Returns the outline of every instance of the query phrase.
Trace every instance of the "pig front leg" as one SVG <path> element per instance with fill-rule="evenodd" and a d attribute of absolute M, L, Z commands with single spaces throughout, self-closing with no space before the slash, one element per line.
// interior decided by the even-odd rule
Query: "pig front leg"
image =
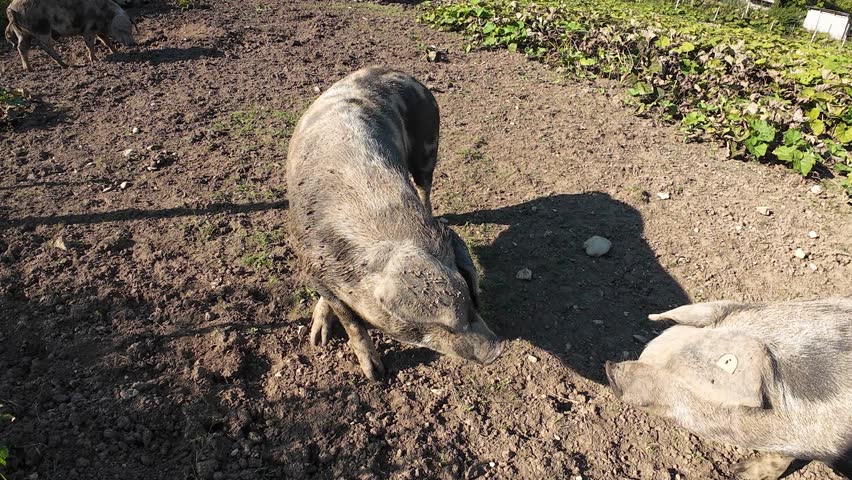
<path fill-rule="evenodd" d="M 340 321 L 349 336 L 349 344 L 358 359 L 361 368 L 363 372 L 370 380 L 378 381 L 384 376 L 384 367 L 378 354 L 363 324 L 351 309 L 338 299 L 332 297 L 324 298 L 330 308 Z"/>
<path fill-rule="evenodd" d="M 51 57 L 60 67 L 65 68 L 69 67 L 63 61 L 59 55 L 53 47 L 53 40 L 50 34 L 46 35 L 40 35 L 35 38 L 39 44 Z"/>
<path fill-rule="evenodd" d="M 745 460 L 735 465 L 734 470 L 737 478 L 741 480 L 776 480 L 781 477 L 795 459 L 775 453 L 768 453 L 754 459 Z"/>
<path fill-rule="evenodd" d="M 331 308 L 328 302 L 321 296 L 314 309 L 312 319 L 312 325 L 310 335 L 310 341 L 313 346 L 323 346 L 327 345 L 332 326 L 337 318 Z"/>
<path fill-rule="evenodd" d="M 97 34 L 96 36 L 98 40 L 100 40 L 103 45 L 108 49 L 111 54 L 115 54 L 116 52 L 115 46 L 113 42 L 109 39 L 109 37 L 103 34 Z"/>
<path fill-rule="evenodd" d="M 95 45 L 95 36 L 91 34 L 85 34 L 84 37 L 85 44 L 88 51 L 88 57 L 90 62 L 94 64 L 96 62 Z"/>

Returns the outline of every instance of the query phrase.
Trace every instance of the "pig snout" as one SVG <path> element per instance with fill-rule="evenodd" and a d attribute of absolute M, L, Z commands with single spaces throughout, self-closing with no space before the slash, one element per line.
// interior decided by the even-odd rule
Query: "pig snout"
<path fill-rule="evenodd" d="M 132 46 L 137 45 L 132 34 L 134 25 L 128 16 L 123 12 L 116 15 L 113 20 L 110 27 L 110 36 L 120 43 L 126 46 Z"/>
<path fill-rule="evenodd" d="M 618 369 L 618 364 L 610 361 L 606 361 L 605 366 L 606 376 L 609 384 L 613 392 L 618 399 L 622 398 L 623 394 L 623 390 L 618 384 L 616 380 Z"/>
<path fill-rule="evenodd" d="M 455 334 L 450 344 L 450 353 L 465 359 L 479 362 L 486 365 L 494 362 L 501 355 L 503 348 L 502 342 L 499 339 L 487 326 L 483 321 L 479 320 L 472 324 L 470 329 L 461 333 Z"/>

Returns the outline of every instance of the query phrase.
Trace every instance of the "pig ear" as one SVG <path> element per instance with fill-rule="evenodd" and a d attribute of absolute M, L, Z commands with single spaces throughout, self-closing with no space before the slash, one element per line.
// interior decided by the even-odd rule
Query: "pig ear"
<path fill-rule="evenodd" d="M 716 302 L 700 303 L 682 306 L 660 314 L 650 314 L 647 319 L 654 321 L 670 320 L 680 324 L 698 327 L 702 327 L 715 324 L 723 319 L 734 310 L 743 305 L 727 301 L 718 301 Z"/>
<path fill-rule="evenodd" d="M 478 311 L 480 307 L 480 301 L 478 285 L 478 273 L 470 255 L 467 245 L 451 228 L 447 228 L 450 238 L 455 258 L 455 262 L 457 267 L 467 283 L 474 306 Z"/>

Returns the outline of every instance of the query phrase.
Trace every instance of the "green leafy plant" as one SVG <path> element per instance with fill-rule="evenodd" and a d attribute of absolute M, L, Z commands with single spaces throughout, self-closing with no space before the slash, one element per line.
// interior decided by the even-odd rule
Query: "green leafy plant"
<path fill-rule="evenodd" d="M 712 8 L 660 0 L 461 0 L 450 3 L 423 3 L 420 20 L 438 28 L 464 33 L 468 42 L 467 48 L 506 48 L 558 66 L 565 73 L 582 77 L 602 76 L 625 83 L 628 103 L 634 105 L 640 114 L 657 116 L 667 121 L 679 122 L 689 138 L 715 139 L 731 146 L 731 155 L 786 164 L 806 176 L 820 164 L 845 174 L 852 138 L 852 56 L 836 42 L 818 40 L 814 42 L 798 26 L 800 9 L 775 8 L 743 16 L 741 7 L 729 11 L 725 4 L 710 4 Z"/>
<path fill-rule="evenodd" d="M 10 453 L 9 447 L 0 440 L 0 479 L 7 480 L 3 470 L 7 467 L 7 463 Z M 4 413 L 0 413 L 0 426 L 4 423 L 11 422 L 15 420 L 14 416 L 8 413 L 2 412 Z M 0 403 L 0 410 L 5 406 Z"/>
<path fill-rule="evenodd" d="M 9 126 L 13 120 L 24 115 L 31 105 L 31 101 L 23 90 L 13 90 L 0 86 L 0 130 L 5 126 Z"/>

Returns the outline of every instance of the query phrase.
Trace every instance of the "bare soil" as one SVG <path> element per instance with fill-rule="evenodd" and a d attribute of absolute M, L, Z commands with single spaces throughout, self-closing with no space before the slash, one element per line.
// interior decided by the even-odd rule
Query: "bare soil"
<path fill-rule="evenodd" d="M 0 440 L 12 445 L 8 479 L 84 479 L 423 478 L 728 479 L 732 463 L 754 453 L 708 442 L 619 403 L 605 385 L 602 362 L 638 356 L 645 342 L 659 333 L 645 315 L 694 300 L 772 300 L 852 295 L 852 208 L 838 189 L 812 194 L 813 184 L 779 167 L 729 161 L 714 145 L 685 143 L 678 130 L 633 116 L 618 85 L 565 79 L 544 66 L 506 52 L 463 52 L 463 38 L 417 25 L 415 8 L 402 4 L 243 0 L 210 2 L 210 7 L 182 11 L 158 2 L 129 10 L 139 23 L 141 45 L 87 65 L 81 39 L 63 40 L 59 51 L 74 67 L 62 71 L 39 49 L 31 54 L 35 72 L 25 74 L 12 50 L 0 51 L 0 78 L 7 86 L 25 88 L 34 98 L 33 111 L 0 136 L 0 404 L 16 421 L 0 425 Z M 292 123 L 318 93 L 349 72 L 374 63 L 410 71 L 434 89 L 442 110 L 442 140 L 433 198 L 435 209 L 468 240 L 482 270 L 486 320 L 508 344 L 497 363 L 484 367 L 398 344 L 372 331 L 389 373 L 383 383 L 370 383 L 362 375 L 343 337 L 327 348 L 311 348 L 306 340 L 313 297 L 300 284 L 282 226 L 287 206 L 283 167 Z M 607 257 L 589 258 L 581 246 L 592 234 L 609 238 L 614 245 Z M 791 475 L 792 479 L 837 479 L 826 466 L 811 463 Z M 449 51 L 438 63 L 425 60 L 428 44 Z M 515 279 L 522 268 L 532 269 L 532 281 Z"/>

